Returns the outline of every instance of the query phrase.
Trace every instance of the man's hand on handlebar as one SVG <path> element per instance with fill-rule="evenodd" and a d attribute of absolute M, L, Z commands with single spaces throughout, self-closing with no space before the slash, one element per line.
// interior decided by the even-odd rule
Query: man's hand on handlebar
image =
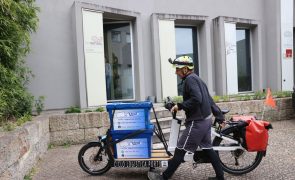
<path fill-rule="evenodd" d="M 171 109 L 170 111 L 173 113 L 176 113 L 178 110 L 178 106 L 176 105 L 174 105 Z"/>
<path fill-rule="evenodd" d="M 226 124 L 225 119 L 222 119 L 216 118 L 215 121 L 216 122 L 218 123 L 220 128 L 224 128 Z"/>
<path fill-rule="evenodd" d="M 175 104 L 170 97 L 167 97 L 165 101 L 165 108 L 169 110 L 170 112 L 171 110 L 175 105 Z"/>
<path fill-rule="evenodd" d="M 219 125 L 221 128 L 224 128 L 226 124 L 224 120 L 221 124 L 220 122 Z"/>

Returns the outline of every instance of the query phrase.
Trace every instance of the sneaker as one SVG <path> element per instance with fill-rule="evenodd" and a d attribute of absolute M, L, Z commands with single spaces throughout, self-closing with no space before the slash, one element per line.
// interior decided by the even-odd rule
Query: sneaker
<path fill-rule="evenodd" d="M 148 179 L 151 180 L 163 180 L 165 179 L 161 176 L 163 175 L 158 174 L 160 173 L 154 172 L 149 171 L 148 174 Z"/>
<path fill-rule="evenodd" d="M 224 178 L 211 177 L 209 177 L 208 180 L 224 180 Z"/>
<path fill-rule="evenodd" d="M 217 177 L 208 177 L 208 180 L 218 180 Z"/>

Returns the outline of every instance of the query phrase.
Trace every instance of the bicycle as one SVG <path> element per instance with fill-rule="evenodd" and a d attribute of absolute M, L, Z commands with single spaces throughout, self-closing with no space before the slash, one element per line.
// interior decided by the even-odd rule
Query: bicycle
<path fill-rule="evenodd" d="M 164 150 L 153 150 L 153 153 L 157 155 L 147 159 L 114 159 L 114 145 L 123 141 L 126 139 L 135 137 L 145 131 L 144 129 L 138 130 L 118 140 L 112 140 L 110 132 L 111 126 L 107 131 L 106 135 L 98 137 L 98 140 L 94 142 L 90 142 L 82 147 L 78 155 L 78 161 L 81 168 L 86 172 L 92 175 L 100 175 L 106 172 L 113 167 L 150 167 L 148 168 L 164 167 L 168 167 L 168 161 L 172 156 L 177 143 L 177 140 L 180 132 L 181 120 L 176 117 L 176 113 L 172 113 L 173 120 L 172 121 L 169 142 L 169 147 L 162 132 L 161 128 L 154 109 L 152 106 L 156 121 L 156 127 L 154 131 L 163 144 L 164 146 Z M 220 126 L 216 126 L 216 120 L 212 126 L 213 148 L 217 153 L 220 159 L 221 165 L 225 172 L 236 175 L 240 175 L 251 172 L 253 170 L 259 165 L 266 153 L 265 151 L 248 152 L 245 146 L 245 140 L 242 133 L 247 124 L 243 121 L 239 121 L 227 120 L 225 129 L 221 129 Z M 187 152 L 184 159 L 187 162 L 192 162 L 194 167 L 201 163 L 209 163 L 209 161 L 203 153 L 202 149 L 198 149 L 193 153 Z M 229 110 L 222 110 L 223 114 L 229 113 Z M 169 109 L 166 102 L 165 108 Z"/>

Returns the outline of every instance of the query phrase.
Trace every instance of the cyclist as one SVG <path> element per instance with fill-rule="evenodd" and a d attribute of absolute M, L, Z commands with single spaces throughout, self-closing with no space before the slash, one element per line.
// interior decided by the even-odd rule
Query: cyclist
<path fill-rule="evenodd" d="M 183 83 L 183 103 L 177 103 L 173 108 L 172 106 L 171 112 L 176 112 L 180 110 L 184 110 L 186 115 L 185 126 L 186 127 L 181 137 L 179 138 L 177 146 L 175 150 L 173 158 L 169 160 L 167 169 L 161 174 L 154 172 L 148 172 L 148 179 L 154 180 L 169 179 L 174 173 L 182 162 L 184 162 L 184 157 L 187 151 L 193 152 L 200 146 L 209 158 L 212 165 L 216 173 L 216 177 L 208 178 L 213 179 L 224 180 L 224 174 L 218 157 L 215 151 L 213 151 L 211 141 L 211 134 L 212 112 L 219 124 L 224 121 L 224 117 L 222 113 L 218 107 L 213 101 L 209 93 L 206 85 L 194 72 L 194 67 L 192 58 L 188 56 L 181 56 L 172 61 L 170 58 L 169 61 L 176 69 L 176 74 L 182 79 Z"/>

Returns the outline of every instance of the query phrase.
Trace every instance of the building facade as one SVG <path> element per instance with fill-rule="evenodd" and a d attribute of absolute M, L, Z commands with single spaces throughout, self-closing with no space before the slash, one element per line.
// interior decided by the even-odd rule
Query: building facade
<path fill-rule="evenodd" d="M 174 96 L 181 95 L 181 82 L 177 77 L 173 68 L 168 62 L 169 57 L 173 59 L 182 55 L 189 55 L 194 59 L 195 71 L 207 84 L 211 94 L 222 95 L 254 92 L 269 87 L 273 90 L 293 90 L 294 81 L 293 58 L 294 0 L 186 0 L 182 1 L 174 0 L 120 0 L 35 0 L 40 9 L 39 18 L 39 27 L 36 33 L 32 34 L 32 50 L 26 59 L 28 65 L 32 70 L 35 76 L 28 87 L 34 96 L 45 96 L 45 109 L 62 109 L 71 106 L 78 106 L 82 108 L 93 107 L 104 105 L 108 102 L 145 100 L 148 96 L 155 97 L 157 102 L 161 102 L 166 96 Z"/>

